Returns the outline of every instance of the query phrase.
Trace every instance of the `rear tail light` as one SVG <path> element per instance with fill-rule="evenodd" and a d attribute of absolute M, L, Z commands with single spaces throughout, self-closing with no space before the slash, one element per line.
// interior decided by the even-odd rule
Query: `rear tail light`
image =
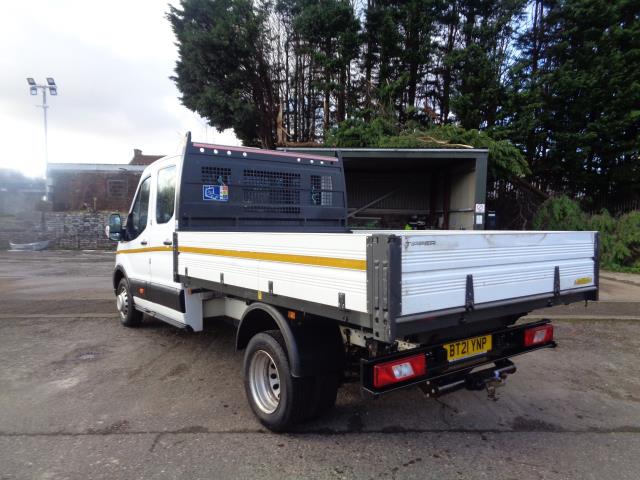
<path fill-rule="evenodd" d="M 527 347 L 543 344 L 553 341 L 553 325 L 549 324 L 540 326 L 535 327 L 525 330 L 524 335 L 524 346 Z"/>
<path fill-rule="evenodd" d="M 420 354 L 379 364 L 374 366 L 373 379 L 374 387 L 379 388 L 391 384 L 405 381 L 414 378 L 422 376 L 426 374 L 426 355 Z"/>

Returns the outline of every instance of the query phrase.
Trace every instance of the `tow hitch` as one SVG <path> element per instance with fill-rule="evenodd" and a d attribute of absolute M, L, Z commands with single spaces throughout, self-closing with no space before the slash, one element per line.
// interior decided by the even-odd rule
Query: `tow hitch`
<path fill-rule="evenodd" d="M 498 399 L 496 395 L 496 388 L 504 386 L 506 383 L 506 374 L 501 374 L 494 370 L 494 377 L 489 379 L 485 380 L 485 386 L 489 400 L 497 401 Z"/>
<path fill-rule="evenodd" d="M 507 375 L 515 373 L 517 368 L 509 359 L 498 361 L 494 367 L 466 374 L 462 377 L 458 376 L 454 379 L 450 378 L 456 374 L 441 377 L 437 379 L 430 380 L 419 385 L 424 394 L 428 397 L 438 397 L 451 392 L 465 388 L 469 390 L 486 390 L 489 399 L 496 401 L 496 389 L 505 385 Z"/>

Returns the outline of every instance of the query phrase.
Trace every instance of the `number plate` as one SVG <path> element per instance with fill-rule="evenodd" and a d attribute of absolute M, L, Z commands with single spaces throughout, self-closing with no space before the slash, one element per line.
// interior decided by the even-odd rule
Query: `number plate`
<path fill-rule="evenodd" d="M 483 336 L 466 339 L 446 344 L 443 345 L 447 353 L 447 360 L 450 362 L 455 361 L 485 353 L 491 350 L 492 346 L 492 336 L 490 335 Z"/>

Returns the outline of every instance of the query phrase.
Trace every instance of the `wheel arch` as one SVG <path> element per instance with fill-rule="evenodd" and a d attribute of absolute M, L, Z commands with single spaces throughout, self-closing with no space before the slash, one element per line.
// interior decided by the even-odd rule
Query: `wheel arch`
<path fill-rule="evenodd" d="M 114 269 L 112 276 L 112 280 L 114 292 L 115 293 L 120 282 L 122 278 L 128 278 L 124 269 L 121 265 L 117 265 Z"/>
<path fill-rule="evenodd" d="M 288 321 L 280 310 L 271 305 L 256 302 L 246 309 L 238 327 L 236 338 L 236 349 L 241 350 L 245 348 L 253 336 L 261 332 L 277 329 L 282 333 L 286 347 L 292 376 L 301 377 L 326 374 L 341 371 L 344 367 L 344 350 L 341 336 L 337 323 L 331 319 L 307 317 L 299 321 Z"/>

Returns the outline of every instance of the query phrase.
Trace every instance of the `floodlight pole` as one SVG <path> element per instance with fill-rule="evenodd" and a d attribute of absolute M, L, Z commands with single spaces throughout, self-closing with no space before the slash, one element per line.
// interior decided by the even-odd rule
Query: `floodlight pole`
<path fill-rule="evenodd" d="M 48 126 L 47 111 L 49 107 L 47 103 L 47 89 L 53 95 L 57 95 L 57 86 L 54 79 L 50 77 L 47 78 L 47 83 L 41 85 L 36 83 L 33 78 L 29 77 L 27 80 L 30 86 L 32 95 L 36 95 L 38 90 L 42 90 L 42 104 L 36 106 L 43 109 L 44 125 L 45 155 L 45 172 L 44 176 L 45 184 L 45 196 L 44 200 L 49 200 L 48 172 L 49 163 L 48 148 Z"/>
<path fill-rule="evenodd" d="M 45 188 L 48 194 L 47 180 L 48 176 L 48 166 L 49 162 L 48 151 L 48 135 L 47 114 L 47 110 L 49 107 L 47 104 L 47 88 L 44 86 L 41 87 L 42 93 L 42 105 L 38 106 L 43 109 L 44 119 L 44 127 L 45 149 Z"/>

